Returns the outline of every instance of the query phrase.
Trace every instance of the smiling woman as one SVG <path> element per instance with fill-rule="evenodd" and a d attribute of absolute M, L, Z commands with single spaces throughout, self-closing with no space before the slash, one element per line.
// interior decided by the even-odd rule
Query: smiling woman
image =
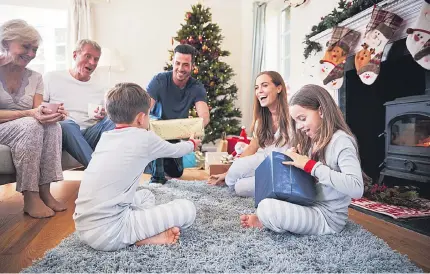
<path fill-rule="evenodd" d="M 16 190 L 24 194 L 24 211 L 34 218 L 43 218 L 55 215 L 55 211 L 65 211 L 65 206 L 54 199 L 50 192 L 50 182 L 62 180 L 61 157 L 61 128 L 57 122 L 65 119 L 66 113 L 62 105 L 58 106 L 58 110 L 54 112 L 46 107 L 41 106 L 43 89 L 42 75 L 26 67 L 34 59 L 41 39 L 40 35 L 36 29 L 22 20 L 10 20 L 0 26 L 0 145 L 4 145 L 10 148 L 17 176 Z"/>
<path fill-rule="evenodd" d="M 259 74 L 255 81 L 254 112 L 254 117 L 251 129 L 253 132 L 253 138 L 250 144 L 241 155 L 241 157 L 235 161 L 226 174 L 221 174 L 213 176 L 209 179 L 208 184 L 213 185 L 220 185 L 225 184 L 234 189 L 239 196 L 254 196 L 255 182 L 255 170 L 259 165 L 271 151 L 285 151 L 290 139 L 288 131 L 289 127 L 289 116 L 286 85 L 282 77 L 278 72 L 272 71 L 264 71 Z"/>

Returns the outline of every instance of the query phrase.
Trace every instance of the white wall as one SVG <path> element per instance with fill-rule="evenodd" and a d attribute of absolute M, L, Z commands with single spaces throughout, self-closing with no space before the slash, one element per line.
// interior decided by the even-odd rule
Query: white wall
<path fill-rule="evenodd" d="M 135 0 L 111 0 L 109 4 L 101 1 L 93 5 L 95 37 L 102 47 L 116 48 L 122 56 L 125 72 L 119 72 L 113 71 L 111 75 L 111 83 L 122 81 L 130 81 L 135 82 L 145 87 L 154 75 L 162 71 L 165 64 L 169 57 L 168 49 L 173 49 L 171 39 L 181 27 L 180 23 L 184 23 L 185 13 L 191 10 L 191 5 L 196 4 L 196 0 L 169 0 L 149 1 Z M 224 40 L 220 48 L 231 52 L 231 56 L 224 59 L 232 68 L 236 74 L 233 79 L 239 88 L 237 106 L 241 108 L 245 117 L 248 112 L 245 97 L 246 92 L 249 88 L 249 74 L 251 47 L 252 25 L 252 1 L 206 0 L 203 5 L 211 8 L 213 23 L 217 23 L 221 29 Z M 108 76 L 100 67 L 98 75 L 105 74 L 101 77 L 106 80 Z"/>
<path fill-rule="evenodd" d="M 171 44 L 171 39 L 181 27 L 180 24 L 184 22 L 185 13 L 191 10 L 191 5 L 197 4 L 197 0 L 160 0 L 156 1 L 142 0 L 112 0 L 108 3 L 104 0 L 92 0 L 93 4 L 94 27 L 95 39 L 103 47 L 116 49 L 121 55 L 125 70 L 124 72 L 112 71 L 110 80 L 111 84 L 121 81 L 131 81 L 146 87 L 151 78 L 157 73 L 162 71 L 165 64 L 169 57 L 168 50 L 174 48 Z M 204 6 L 211 8 L 213 23 L 219 24 L 224 40 L 220 48 L 230 51 L 232 55 L 222 60 L 229 64 L 236 74 L 232 79 L 238 87 L 238 99 L 236 104 L 243 112 L 242 124 L 250 125 L 252 108 L 249 104 L 249 94 L 252 94 L 250 77 L 251 71 L 252 13 L 252 0 L 201 0 Z M 0 4 L 26 6 L 43 8 L 60 9 L 68 8 L 69 0 L 0 0 Z M 108 83 L 108 71 L 104 68 L 97 68 L 96 77 Z"/>
<path fill-rule="evenodd" d="M 321 17 L 328 14 L 337 6 L 338 0 L 311 0 L 296 8 L 291 8 L 291 43 L 290 47 L 291 51 L 291 72 L 289 85 L 293 94 L 296 91 L 302 86 L 306 84 L 315 84 L 322 85 L 322 81 L 318 78 L 317 71 L 318 63 L 324 53 L 322 51 L 306 60 L 303 55 L 305 46 L 303 43 L 305 37 L 311 30 L 312 26 L 317 24 L 321 21 Z M 275 63 L 279 60 L 279 51 L 274 48 L 279 45 L 279 41 L 275 41 L 280 32 L 279 27 L 279 18 L 280 12 L 284 6 L 282 0 L 272 0 L 268 5 L 268 16 L 267 21 L 269 25 L 268 34 L 268 48 L 266 60 L 269 60 L 268 65 L 270 69 L 280 70 L 279 63 Z"/>
<path fill-rule="evenodd" d="M 322 85 L 322 80 L 320 80 L 317 74 L 317 70 L 319 63 L 319 61 L 323 55 L 322 51 L 306 61 L 303 55 L 305 46 L 303 43 L 306 34 L 310 33 L 312 26 L 317 24 L 321 21 L 321 17 L 328 14 L 337 6 L 338 0 L 326 0 L 322 1 L 314 0 L 312 1 L 307 1 L 308 3 L 296 8 L 292 8 L 291 13 L 291 21 L 292 27 L 291 34 L 292 40 L 291 47 L 292 55 L 291 61 L 292 69 L 291 80 L 291 85 L 295 91 L 305 84 L 317 84 Z"/>
<path fill-rule="evenodd" d="M 13 5 L 24 6 L 40 8 L 59 9 L 64 9 L 68 7 L 68 1 L 66 0 L 0 0 L 0 5 Z"/>

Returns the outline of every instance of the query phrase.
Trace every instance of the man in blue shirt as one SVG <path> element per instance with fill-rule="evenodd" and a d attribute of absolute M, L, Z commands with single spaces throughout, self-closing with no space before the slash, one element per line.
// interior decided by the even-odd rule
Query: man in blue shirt
<path fill-rule="evenodd" d="M 173 119 L 188 118 L 190 109 L 194 104 L 199 117 L 203 118 L 204 127 L 209 123 L 209 112 L 206 95 L 206 91 L 203 85 L 195 79 L 191 77 L 191 73 L 195 56 L 195 51 L 194 47 L 185 44 L 181 44 L 174 49 L 173 66 L 173 71 L 160 73 L 153 77 L 146 89 L 151 97 L 151 109 L 157 102 L 157 108 L 161 108 L 161 119 L 166 120 Z M 152 165 L 152 174 L 151 183 L 166 183 L 165 173 L 171 177 L 181 177 L 183 173 L 183 165 L 182 158 L 162 158 L 154 161 Z M 179 142 L 179 140 L 173 140 L 169 142 L 175 143 Z"/>

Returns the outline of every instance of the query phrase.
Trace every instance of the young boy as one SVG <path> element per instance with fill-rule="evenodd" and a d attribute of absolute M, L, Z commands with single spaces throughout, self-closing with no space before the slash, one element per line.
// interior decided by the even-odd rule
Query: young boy
<path fill-rule="evenodd" d="M 158 158 L 170 157 L 177 158 L 191 152 L 201 143 L 191 137 L 189 141 L 173 144 L 165 141 L 152 132 L 147 130 L 149 125 L 150 96 L 139 85 L 131 83 L 119 83 L 107 93 L 106 100 L 106 109 L 110 119 L 117 125 L 114 130 L 103 133 L 101 138 L 94 152 L 90 163 L 84 174 L 80 187 L 74 215 L 75 225 L 81 241 L 98 250 L 107 251 L 114 251 L 134 244 L 138 245 L 151 244 L 168 244 L 177 242 L 180 234 L 179 228 L 189 227 L 195 221 L 196 211 L 194 204 L 190 201 L 183 199 L 174 200 L 166 204 L 155 205 L 155 196 L 148 190 L 136 191 L 140 177 L 148 163 Z"/>

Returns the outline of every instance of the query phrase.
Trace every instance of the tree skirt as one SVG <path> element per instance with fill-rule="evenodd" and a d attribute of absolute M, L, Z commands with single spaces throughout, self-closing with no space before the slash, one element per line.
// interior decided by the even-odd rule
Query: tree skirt
<path fill-rule="evenodd" d="M 421 210 L 404 207 L 399 206 L 391 205 L 370 200 L 366 198 L 361 198 L 359 199 L 353 199 L 351 204 L 358 207 L 374 212 L 382 214 L 387 215 L 395 219 L 404 219 L 416 217 L 423 217 L 430 216 L 430 210 Z"/>

